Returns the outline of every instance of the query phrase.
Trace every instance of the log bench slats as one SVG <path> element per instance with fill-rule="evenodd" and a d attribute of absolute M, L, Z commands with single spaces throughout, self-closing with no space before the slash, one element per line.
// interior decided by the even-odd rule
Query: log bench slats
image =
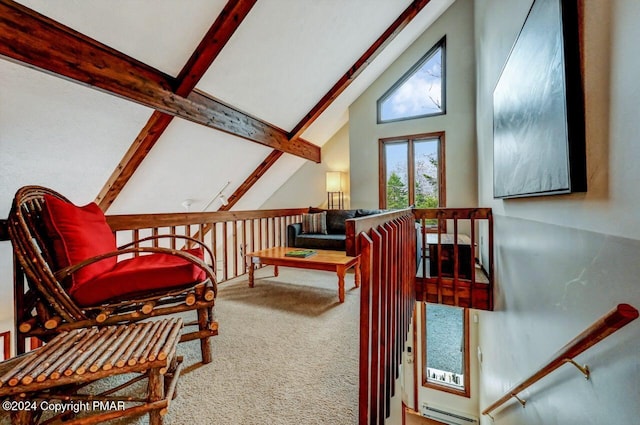
<path fill-rule="evenodd" d="M 78 385 L 114 375 L 137 372 L 142 372 L 148 377 L 150 383 L 145 401 L 141 406 L 135 406 L 121 411 L 122 416 L 127 416 L 134 412 L 150 412 L 151 423 L 158 424 L 162 423 L 161 415 L 166 413 L 170 398 L 164 392 L 164 374 L 168 372 L 174 380 L 166 387 L 175 389 L 176 380 L 179 375 L 181 359 L 177 358 L 175 354 L 183 323 L 181 317 L 155 321 L 81 329 L 62 332 L 46 345 L 14 359 L 0 363 L 0 398 L 5 398 L 37 400 L 40 392 L 43 399 L 56 398 L 60 400 L 81 399 L 87 395 L 79 394 L 58 394 L 48 390 L 71 384 Z M 113 417 L 114 411 L 91 416 L 97 420 L 82 423 L 96 423 L 104 420 L 104 414 Z"/>

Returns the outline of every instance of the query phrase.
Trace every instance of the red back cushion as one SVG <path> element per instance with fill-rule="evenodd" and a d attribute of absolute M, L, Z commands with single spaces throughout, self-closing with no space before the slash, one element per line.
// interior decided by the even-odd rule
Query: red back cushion
<path fill-rule="evenodd" d="M 190 286 L 207 278 L 204 271 L 192 263 L 178 256 L 160 253 L 158 254 L 146 255 L 122 260 L 111 270 L 83 284 L 74 286 L 69 292 L 80 306 L 92 306 L 111 301 L 123 301 L 151 293 Z M 198 248 L 185 251 L 203 260 L 203 251 Z"/>
<path fill-rule="evenodd" d="M 51 239 L 56 265 L 60 269 L 78 263 L 95 256 L 117 250 L 115 238 L 111 229 L 107 223 L 104 214 L 97 204 L 93 203 L 80 207 L 49 195 L 44 195 L 43 218 L 48 237 Z M 118 260 L 116 256 L 99 261 L 81 269 L 72 276 L 72 287 L 84 283 L 113 268 Z"/>

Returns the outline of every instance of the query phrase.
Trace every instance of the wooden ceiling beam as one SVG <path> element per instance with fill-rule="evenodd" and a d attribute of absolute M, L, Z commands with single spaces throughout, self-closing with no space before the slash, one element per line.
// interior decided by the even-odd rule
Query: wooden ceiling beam
<path fill-rule="evenodd" d="M 334 85 L 294 128 L 289 134 L 289 138 L 293 140 L 300 137 L 304 132 L 333 102 L 364 69 L 419 12 L 428 4 L 430 0 L 414 0 L 405 10 Z M 229 200 L 234 199 L 239 200 L 268 169 L 273 166 L 282 153 L 274 150 L 231 196 Z M 231 202 L 226 206 L 220 209 L 228 210 L 232 206 Z"/>
<path fill-rule="evenodd" d="M 240 137 L 314 161 L 320 162 L 320 147 L 303 140 L 290 140 L 285 132 L 278 132 L 276 128 L 237 111 L 231 119 L 227 115 L 229 107 L 209 98 L 205 102 L 203 96 L 186 98 L 175 93 L 174 89 L 180 86 L 175 79 L 75 31 L 32 10 L 9 0 L 0 0 L 0 55 L 17 62 L 124 98 L 144 105 L 164 113 L 180 117 L 233 135 L 239 126 L 247 125 Z M 258 128 L 269 128 L 268 132 L 256 132 Z M 238 123 L 238 115 L 242 117 Z"/>
<path fill-rule="evenodd" d="M 212 104 L 213 108 L 218 108 L 217 104 L 221 104 L 202 92 L 192 91 L 249 12 L 257 0 L 229 0 L 223 9 L 177 77 L 175 91 L 178 95 L 187 97 L 199 104 Z M 174 117 L 155 111 L 97 196 L 96 201 L 105 212 L 115 200 L 142 162 L 148 153 L 164 132 Z M 247 138 L 253 133 L 265 134 L 273 146 L 280 146 L 285 141 L 281 138 L 285 132 L 259 120 L 247 120 L 247 115 L 225 105 L 222 111 L 223 119 L 229 120 L 229 127 L 233 127 L 232 134 Z M 313 148 L 309 150 L 310 156 L 314 156 Z"/>
<path fill-rule="evenodd" d="M 153 147 L 167 128 L 174 117 L 165 113 L 154 111 L 146 124 L 140 132 L 111 175 L 96 197 L 95 201 L 105 213 L 113 203 Z"/>
<path fill-rule="evenodd" d="M 303 118 L 293 129 L 289 134 L 290 139 L 295 139 L 301 136 L 304 132 L 333 102 L 369 64 L 413 19 L 431 0 L 414 0 L 403 12 L 385 31 L 365 52 Z"/>
<path fill-rule="evenodd" d="M 175 90 L 176 94 L 183 96 L 187 96 L 196 86 L 202 77 L 206 72 L 256 3 L 258 0 L 228 0 L 226 4 L 193 53 L 176 78 L 178 85 Z"/>

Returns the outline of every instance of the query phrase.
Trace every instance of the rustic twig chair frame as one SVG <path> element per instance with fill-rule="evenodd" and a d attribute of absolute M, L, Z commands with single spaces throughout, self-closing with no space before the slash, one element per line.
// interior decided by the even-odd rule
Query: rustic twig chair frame
<path fill-rule="evenodd" d="M 175 238 L 202 247 L 215 265 L 212 252 L 199 240 L 181 235 L 160 235 L 144 238 L 119 247 L 116 251 L 91 258 L 60 270 L 55 270 L 51 246 L 47 239 L 42 216 L 45 194 L 57 197 L 66 202 L 70 201 L 53 190 L 39 186 L 25 186 L 16 192 L 8 222 L 8 229 L 14 252 L 14 277 L 17 354 L 24 353 L 26 337 L 36 337 L 46 341 L 62 331 L 87 327 L 139 321 L 147 318 L 193 310 L 197 310 L 197 320 L 185 324 L 185 326 L 198 326 L 197 330 L 183 334 L 180 341 L 200 339 L 203 364 L 211 361 L 210 337 L 217 334 L 218 326 L 213 317 L 213 309 L 217 292 L 216 279 L 213 270 L 202 260 L 186 252 L 170 248 L 138 246 L 142 242 L 163 238 Z M 196 284 L 176 289 L 143 294 L 129 300 L 90 306 L 79 306 L 68 293 L 65 280 L 80 269 L 108 257 L 139 253 L 162 253 L 178 256 L 196 265 L 205 272 L 206 279 Z"/>

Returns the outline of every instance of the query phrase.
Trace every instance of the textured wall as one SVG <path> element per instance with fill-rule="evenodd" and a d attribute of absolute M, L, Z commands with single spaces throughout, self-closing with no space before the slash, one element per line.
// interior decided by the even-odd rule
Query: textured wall
<path fill-rule="evenodd" d="M 93 200 L 140 129 L 151 114 L 150 110 L 138 105 L 4 60 L 0 60 L 0 218 L 7 218 L 15 190 L 24 185 L 35 184 L 47 186 L 62 193 L 77 204 L 85 204 Z M 13 312 L 12 261 L 10 242 L 0 242 L 0 331 L 13 329 Z"/>

